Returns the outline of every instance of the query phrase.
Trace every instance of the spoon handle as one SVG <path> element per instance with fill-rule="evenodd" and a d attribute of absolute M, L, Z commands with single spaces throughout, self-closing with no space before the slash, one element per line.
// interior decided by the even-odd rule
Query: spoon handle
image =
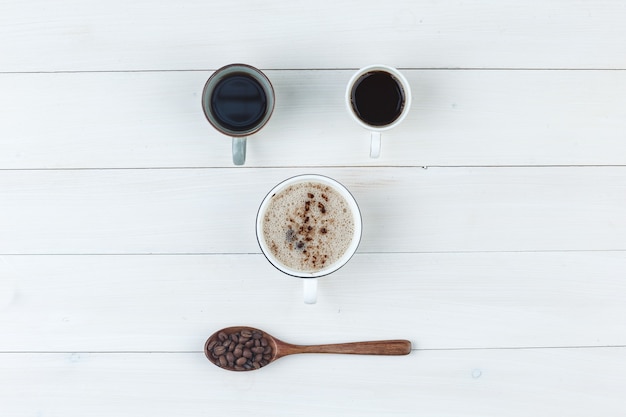
<path fill-rule="evenodd" d="M 372 341 L 334 344 L 312 345 L 290 345 L 288 351 L 284 354 L 307 353 L 321 353 L 344 354 L 379 355 L 408 355 L 411 351 L 411 342 L 407 340 L 383 340 L 381 341 Z"/>

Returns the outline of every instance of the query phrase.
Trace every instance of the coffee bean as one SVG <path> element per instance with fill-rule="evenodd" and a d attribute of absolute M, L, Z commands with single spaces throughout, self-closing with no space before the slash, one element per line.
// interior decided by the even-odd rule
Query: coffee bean
<path fill-rule="evenodd" d="M 273 350 L 269 341 L 261 331 L 250 329 L 244 329 L 237 332 L 229 332 L 225 331 L 219 332 L 216 339 L 207 344 L 207 357 L 215 364 L 223 368 L 240 371 L 247 370 L 258 369 L 268 364 L 272 357 Z"/>

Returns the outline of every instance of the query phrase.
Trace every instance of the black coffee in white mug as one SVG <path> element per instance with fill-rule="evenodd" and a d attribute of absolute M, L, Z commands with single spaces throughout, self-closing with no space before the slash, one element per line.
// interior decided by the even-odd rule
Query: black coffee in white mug
<path fill-rule="evenodd" d="M 394 68 L 382 65 L 373 65 L 361 69 L 351 78 L 346 91 L 346 103 L 349 111 L 356 121 L 371 132 L 371 149 L 370 156 L 376 159 L 380 155 L 381 132 L 396 126 L 406 117 L 411 104 L 411 94 L 408 82 L 401 73 Z"/>
<path fill-rule="evenodd" d="M 202 98 L 202 105 L 206 118 L 218 131 L 233 138 L 232 145 L 233 161 L 235 165 L 243 165 L 245 161 L 247 136 L 257 132 L 266 124 L 272 113 L 274 106 L 274 93 L 273 88 L 269 80 L 260 70 L 245 64 L 231 64 L 217 70 L 209 79 L 205 85 Z"/>

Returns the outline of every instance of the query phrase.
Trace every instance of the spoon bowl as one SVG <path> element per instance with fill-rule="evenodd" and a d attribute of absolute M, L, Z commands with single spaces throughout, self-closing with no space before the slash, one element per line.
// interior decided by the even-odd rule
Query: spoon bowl
<path fill-rule="evenodd" d="M 217 366 L 232 371 L 247 371 L 259 369 L 287 355 L 303 353 L 324 353 L 374 355 L 408 355 L 411 351 L 411 342 L 407 340 L 387 340 L 315 345 L 298 345 L 287 343 L 259 329 L 247 326 L 234 326 L 218 330 L 209 337 L 205 343 L 204 352 L 208 360 Z"/>

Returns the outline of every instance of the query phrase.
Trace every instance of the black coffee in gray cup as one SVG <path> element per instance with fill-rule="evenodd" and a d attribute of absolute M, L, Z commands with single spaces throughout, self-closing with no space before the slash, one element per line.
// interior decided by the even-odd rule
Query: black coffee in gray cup
<path fill-rule="evenodd" d="M 232 137 L 232 147 L 233 161 L 235 165 L 244 165 L 246 157 L 246 145 L 247 137 L 259 131 L 269 120 L 274 108 L 274 90 L 269 80 L 260 70 L 245 64 L 232 64 L 221 68 L 213 73 L 205 85 L 202 97 L 202 105 L 205 116 L 214 128 L 225 135 Z"/>
<path fill-rule="evenodd" d="M 217 83 L 213 89 L 210 99 L 211 104 L 210 110 L 216 122 L 221 126 L 233 132 L 246 132 L 256 127 L 262 120 L 267 111 L 267 97 L 262 85 L 256 80 L 248 74 L 236 72 L 225 77 Z"/>

